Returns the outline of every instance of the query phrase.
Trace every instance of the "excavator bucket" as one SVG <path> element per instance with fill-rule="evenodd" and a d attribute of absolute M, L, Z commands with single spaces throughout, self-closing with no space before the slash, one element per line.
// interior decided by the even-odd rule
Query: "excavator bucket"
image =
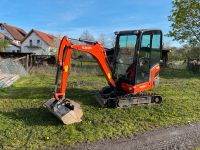
<path fill-rule="evenodd" d="M 81 108 L 79 103 L 76 102 L 69 99 L 66 99 L 56 103 L 55 98 L 51 98 L 53 99 L 50 99 L 42 105 L 46 108 L 52 113 L 65 124 L 72 124 L 77 122 L 81 122 L 82 120 L 83 112 Z"/>

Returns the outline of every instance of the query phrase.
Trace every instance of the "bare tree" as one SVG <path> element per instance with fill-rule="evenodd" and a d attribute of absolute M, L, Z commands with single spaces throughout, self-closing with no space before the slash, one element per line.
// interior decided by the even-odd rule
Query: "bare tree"
<path fill-rule="evenodd" d="M 58 52 L 60 44 L 60 42 L 63 36 L 59 33 L 59 34 L 55 36 L 57 38 L 52 39 L 51 44 L 52 42 L 52 45 L 50 49 L 51 56 L 52 55 L 54 55 L 57 61 Z"/>
<path fill-rule="evenodd" d="M 115 47 L 116 39 L 116 35 L 114 35 L 110 38 L 109 42 L 110 40 L 109 44 L 110 42 L 111 47 Z"/>
<path fill-rule="evenodd" d="M 83 32 L 80 37 L 81 40 L 94 41 L 95 41 L 95 39 L 93 35 L 87 30 L 83 31 Z M 85 59 L 93 59 L 93 58 L 90 54 L 81 52 L 82 51 L 76 51 L 75 50 L 74 55 L 80 57 L 78 58 L 85 57 L 87 58 Z"/>
<path fill-rule="evenodd" d="M 93 35 L 87 30 L 83 31 L 82 35 L 81 33 L 80 39 L 85 40 L 94 41 L 95 39 Z"/>
<path fill-rule="evenodd" d="M 57 34 L 55 39 L 53 39 L 52 43 L 53 47 L 57 48 L 58 49 L 60 45 L 60 42 L 63 36 L 61 35 L 63 34 L 58 33 L 60 34 Z"/>
<path fill-rule="evenodd" d="M 51 52 L 52 53 L 56 55 L 58 51 L 60 44 L 60 42 L 63 36 L 59 33 L 59 34 L 55 36 L 57 38 L 52 39 L 51 43 L 52 41 L 52 46 L 50 50 Z"/>
<path fill-rule="evenodd" d="M 98 38 L 98 42 L 101 43 L 105 48 L 106 44 L 106 41 L 105 34 L 101 33 Z"/>

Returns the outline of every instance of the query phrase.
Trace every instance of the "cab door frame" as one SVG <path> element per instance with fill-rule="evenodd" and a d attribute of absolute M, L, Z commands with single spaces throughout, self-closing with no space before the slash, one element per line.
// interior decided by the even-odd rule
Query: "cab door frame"
<path fill-rule="evenodd" d="M 135 68 L 135 85 L 142 83 L 147 82 L 149 81 L 150 73 L 150 65 L 151 55 L 152 39 L 152 30 L 146 30 L 148 31 L 143 31 L 140 33 L 140 37 L 138 42 L 141 44 L 138 44 L 137 53 Z M 145 47 L 142 47 L 143 37 L 145 35 L 149 35 L 150 37 L 148 42 L 150 43 Z M 141 53 L 142 51 L 145 52 L 146 50 L 146 57 L 144 56 L 145 57 L 141 57 Z M 142 81 L 139 81 L 139 73 L 140 75 L 140 80 Z M 145 67 L 146 64 L 146 68 L 144 69 L 141 67 Z M 140 60 L 143 58 L 143 62 Z M 142 75 L 143 73 L 143 77 Z M 148 46 L 149 45 L 149 48 Z M 147 56 L 148 55 L 150 56 Z"/>

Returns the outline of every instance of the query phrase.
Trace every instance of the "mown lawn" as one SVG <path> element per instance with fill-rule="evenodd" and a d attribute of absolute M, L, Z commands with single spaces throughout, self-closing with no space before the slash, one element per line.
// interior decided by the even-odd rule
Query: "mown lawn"
<path fill-rule="evenodd" d="M 166 70 L 162 70 L 160 86 L 153 91 L 162 95 L 164 100 L 162 104 L 159 105 L 139 106 L 133 108 L 121 109 L 106 109 L 100 108 L 99 104 L 95 101 L 94 95 L 95 91 L 107 84 L 104 77 L 98 77 L 90 74 L 71 76 L 70 81 L 71 83 L 66 96 L 79 102 L 80 102 L 84 112 L 83 122 L 71 125 L 64 125 L 47 110 L 42 107 L 43 103 L 52 97 L 52 92 L 54 81 L 54 76 L 46 75 L 32 75 L 28 77 L 21 78 L 12 86 L 8 88 L 0 90 L 0 148 L 9 149 L 41 149 L 63 145 L 68 146 L 74 146 L 78 143 L 91 142 L 105 138 L 117 138 L 123 136 L 129 136 L 138 132 L 151 129 L 155 127 L 170 126 L 175 124 L 186 123 L 200 120 L 200 74 L 196 74 L 181 70 L 164 69 Z M 76 81 L 82 81 L 79 87 L 76 85 Z"/>

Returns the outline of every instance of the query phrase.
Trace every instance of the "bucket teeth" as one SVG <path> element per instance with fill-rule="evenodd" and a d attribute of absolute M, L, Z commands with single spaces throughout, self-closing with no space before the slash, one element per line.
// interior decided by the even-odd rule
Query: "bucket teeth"
<path fill-rule="evenodd" d="M 44 107 L 46 108 L 52 113 L 65 124 L 70 124 L 83 121 L 82 120 L 83 112 L 80 106 L 80 104 L 69 99 L 62 100 L 60 103 L 60 101 L 56 103 L 54 97 L 43 104 Z"/>

